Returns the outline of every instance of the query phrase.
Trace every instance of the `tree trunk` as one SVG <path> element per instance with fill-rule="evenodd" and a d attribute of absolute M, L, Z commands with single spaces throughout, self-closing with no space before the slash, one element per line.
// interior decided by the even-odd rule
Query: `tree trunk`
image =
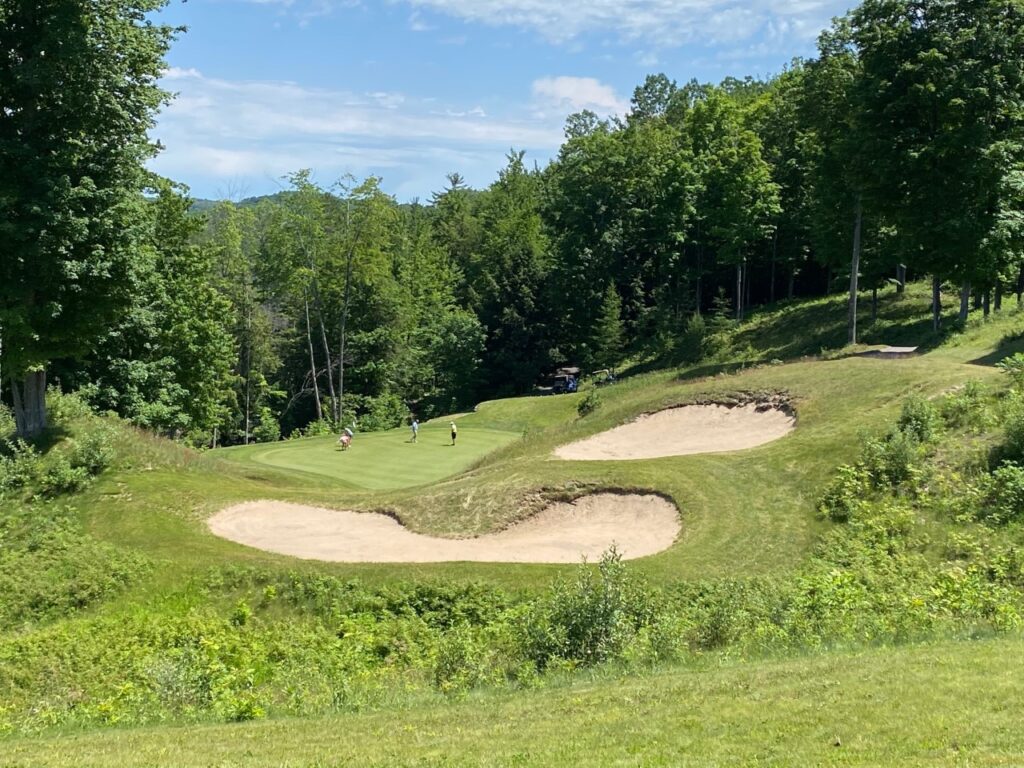
<path fill-rule="evenodd" d="M 304 298 L 304 303 L 308 348 L 310 360 L 312 383 L 314 394 L 317 420 L 320 421 L 323 417 L 322 406 L 319 391 L 318 381 L 311 330 L 308 298 Z"/>
<path fill-rule="evenodd" d="M 736 267 L 736 292 L 735 290 L 736 302 L 735 315 L 737 321 L 742 321 L 743 301 L 743 268 L 741 262 L 737 262 Z"/>
<path fill-rule="evenodd" d="M 792 300 L 795 295 L 795 281 L 796 265 L 792 264 L 790 270 L 787 289 L 787 299 Z"/>
<path fill-rule="evenodd" d="M 861 252 L 862 210 L 862 205 L 859 196 L 856 206 L 852 256 L 851 261 L 850 290 L 848 312 L 848 344 L 857 344 L 857 319 L 859 279 L 859 272 Z"/>
<path fill-rule="evenodd" d="M 251 381 L 252 359 L 252 306 L 250 301 L 247 305 L 246 320 L 246 337 L 244 349 L 245 359 L 245 402 L 244 425 L 244 444 L 248 445 L 250 440 L 251 426 Z"/>
<path fill-rule="evenodd" d="M 336 422 L 340 420 L 340 416 L 338 406 L 339 401 L 334 386 L 333 369 L 328 339 L 321 311 L 318 308 L 318 321 L 320 328 L 322 344 L 324 349 L 328 376 L 329 394 L 331 405 L 331 413 L 332 417 Z"/>
<path fill-rule="evenodd" d="M 906 275 L 906 265 L 902 264 L 898 264 L 896 270 L 896 278 L 897 282 L 896 291 L 897 295 L 903 294 L 905 289 Z"/>
<path fill-rule="evenodd" d="M 770 277 L 770 291 L 769 302 L 772 306 L 775 304 L 776 292 L 776 269 L 777 253 L 778 229 L 776 228 L 773 238 Z"/>
<path fill-rule="evenodd" d="M 871 320 L 873 324 L 877 321 L 878 311 L 878 290 L 877 286 L 872 288 L 872 309 Z"/>
<path fill-rule="evenodd" d="M 702 314 L 703 292 L 703 285 L 702 281 L 703 271 L 703 243 L 698 241 L 697 264 L 696 297 L 696 310 L 698 315 Z M 700 225 L 698 221 L 698 240 L 700 236 Z"/>
<path fill-rule="evenodd" d="M 969 281 L 965 281 L 961 287 L 960 299 L 959 320 L 962 323 L 966 322 L 969 313 L 971 292 L 971 285 Z"/>
<path fill-rule="evenodd" d="M 345 356 L 347 337 L 347 321 L 350 303 L 352 270 L 354 257 L 354 245 L 350 250 L 346 264 L 346 270 L 342 312 L 340 323 L 339 346 L 339 378 L 338 401 L 338 424 L 340 429 L 344 415 L 343 410 L 344 388 Z"/>
<path fill-rule="evenodd" d="M 45 370 L 27 372 L 20 388 L 17 380 L 11 379 L 13 401 L 17 436 L 28 439 L 35 438 L 47 428 L 47 418 L 45 402 L 46 380 Z"/>
<path fill-rule="evenodd" d="M 985 289 L 983 296 L 983 315 L 986 319 L 990 316 L 991 296 L 991 292 L 989 289 Z"/>
<path fill-rule="evenodd" d="M 941 279 L 937 276 L 932 276 L 932 303 L 933 331 L 938 332 L 941 327 Z"/>
<path fill-rule="evenodd" d="M 751 304 L 751 290 L 752 282 L 749 276 L 750 265 L 744 261 L 744 318 L 745 316 L 745 311 Z"/>
<path fill-rule="evenodd" d="M 973 297 L 973 309 L 978 310 L 982 308 L 982 294 L 979 292 L 974 292 Z"/>
<path fill-rule="evenodd" d="M 1016 288 L 1017 305 L 1020 306 L 1022 302 L 1022 296 L 1024 296 L 1024 262 L 1022 262 L 1020 266 Z"/>
<path fill-rule="evenodd" d="M 994 303 L 994 310 L 997 312 L 1001 311 L 1002 307 L 1003 289 L 1003 281 L 1000 279 L 996 284 L 995 288 Z"/>

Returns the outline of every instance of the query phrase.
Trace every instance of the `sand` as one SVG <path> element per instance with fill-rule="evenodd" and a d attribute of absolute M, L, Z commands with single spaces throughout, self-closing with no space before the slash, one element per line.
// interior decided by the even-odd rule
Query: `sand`
<path fill-rule="evenodd" d="M 388 515 L 332 510 L 275 501 L 256 501 L 235 505 L 214 515 L 207 523 L 214 534 L 248 546 L 295 557 L 337 562 L 394 562 L 417 563 L 459 561 L 538 563 L 575 563 L 585 556 L 593 562 L 614 543 L 625 560 L 654 554 L 670 547 L 681 529 L 678 510 L 670 501 L 653 494 L 603 494 L 586 496 L 570 503 L 553 503 L 534 516 L 500 532 L 469 539 L 451 539 L 415 534 Z"/>
<path fill-rule="evenodd" d="M 570 460 L 629 460 L 732 451 L 756 447 L 783 437 L 795 427 L 795 417 L 790 410 L 772 405 L 751 403 L 730 407 L 722 405 L 693 405 L 673 408 L 642 416 L 622 426 L 558 448 L 555 453 L 558 458 Z"/>

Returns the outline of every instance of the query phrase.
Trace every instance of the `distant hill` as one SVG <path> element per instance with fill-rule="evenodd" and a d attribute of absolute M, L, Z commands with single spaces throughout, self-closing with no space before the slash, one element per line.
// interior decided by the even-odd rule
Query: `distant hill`
<path fill-rule="evenodd" d="M 278 201 L 288 194 L 287 190 L 269 195 L 264 195 L 249 197 L 236 202 L 235 204 L 240 207 L 254 206 L 265 200 Z M 223 202 L 229 202 L 224 200 L 219 200 L 195 198 L 190 209 L 192 213 L 203 213 L 208 211 Z"/>

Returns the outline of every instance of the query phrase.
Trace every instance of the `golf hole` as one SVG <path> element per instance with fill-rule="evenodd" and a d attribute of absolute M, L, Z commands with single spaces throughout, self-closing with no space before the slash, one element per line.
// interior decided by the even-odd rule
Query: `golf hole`
<path fill-rule="evenodd" d="M 625 560 L 648 556 L 669 548 L 675 540 L 681 527 L 678 509 L 669 500 L 654 494 L 601 493 L 585 496 L 570 502 L 554 502 L 535 515 L 498 532 L 467 539 L 454 539 L 416 534 L 389 515 L 334 510 L 275 501 L 253 501 L 232 506 L 214 515 L 208 522 L 211 532 L 223 538 L 259 549 L 300 558 L 337 562 L 394 562 L 417 563 L 463 561 L 533 563 L 575 563 L 585 557 L 593 561 L 614 544 Z"/>

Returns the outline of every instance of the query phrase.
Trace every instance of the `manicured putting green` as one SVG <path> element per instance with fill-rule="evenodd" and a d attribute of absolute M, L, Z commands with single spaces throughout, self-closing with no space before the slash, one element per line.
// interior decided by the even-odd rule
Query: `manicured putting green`
<path fill-rule="evenodd" d="M 404 488 L 435 482 L 463 471 L 487 454 L 516 440 L 521 433 L 500 430 L 463 426 L 461 421 L 456 446 L 450 446 L 448 422 L 421 425 L 417 444 L 409 442 L 411 433 L 408 428 L 372 433 L 358 433 L 348 451 L 338 450 L 337 435 L 266 444 L 261 444 L 225 449 L 219 453 L 225 459 L 268 466 L 279 469 L 325 476 L 355 487 L 376 490 Z"/>

